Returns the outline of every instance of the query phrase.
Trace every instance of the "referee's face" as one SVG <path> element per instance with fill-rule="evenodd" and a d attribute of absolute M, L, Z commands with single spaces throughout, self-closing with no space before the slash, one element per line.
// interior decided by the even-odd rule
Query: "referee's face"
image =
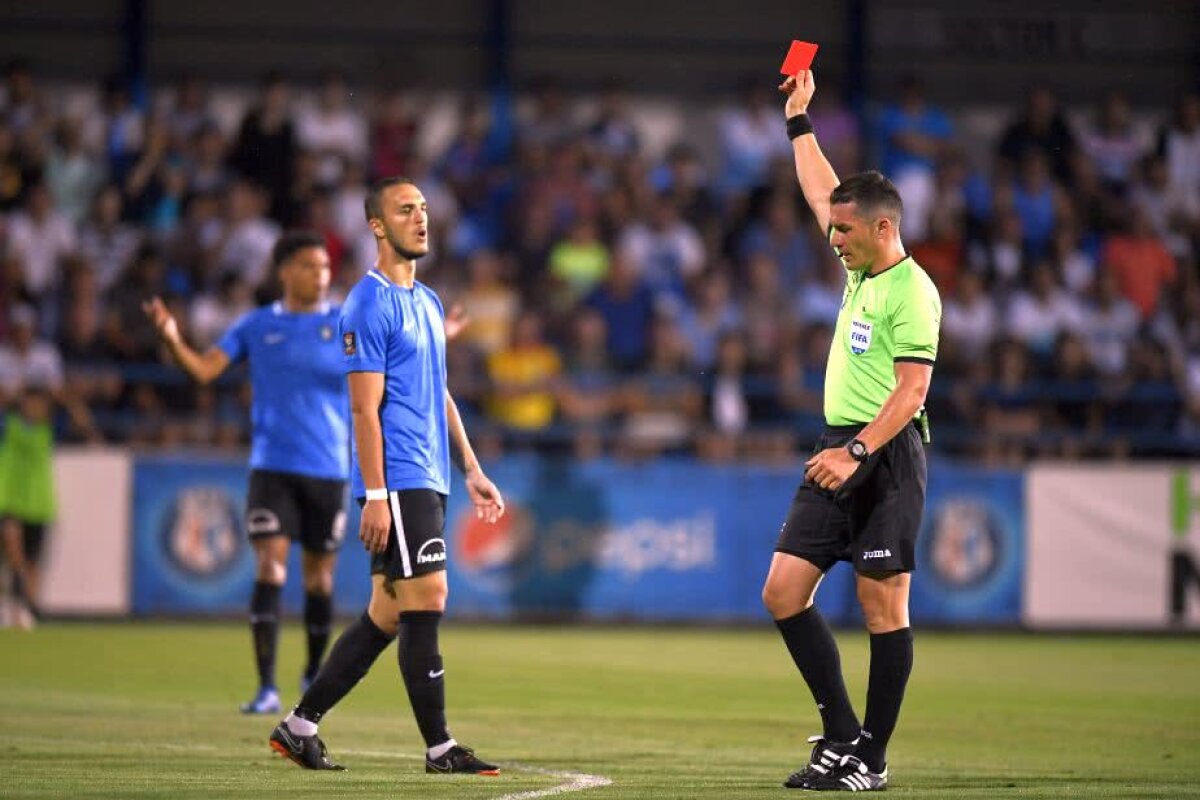
<path fill-rule="evenodd" d="M 880 248 L 880 240 L 873 232 L 876 226 L 873 221 L 858 215 L 856 203 L 838 203 L 830 206 L 829 224 L 831 229 L 830 244 L 834 248 L 846 269 L 851 270 L 868 269 L 873 263 Z"/>
<path fill-rule="evenodd" d="M 425 198 L 418 188 L 411 184 L 399 184 L 386 190 L 381 198 L 382 216 L 380 220 L 386 241 L 402 258 L 414 260 L 428 253 L 428 208 Z"/>

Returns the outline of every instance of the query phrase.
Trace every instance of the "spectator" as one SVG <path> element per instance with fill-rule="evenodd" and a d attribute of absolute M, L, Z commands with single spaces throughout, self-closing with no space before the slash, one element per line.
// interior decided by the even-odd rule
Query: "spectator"
<path fill-rule="evenodd" d="M 1158 153 L 1165 163 L 1168 187 L 1167 194 L 1176 200 L 1177 205 L 1189 214 L 1193 231 L 1200 222 L 1197 218 L 1200 213 L 1200 94 L 1192 92 L 1183 96 L 1177 104 L 1172 122 L 1163 128 L 1159 136 Z"/>
<path fill-rule="evenodd" d="M 1177 281 L 1177 266 L 1175 260 L 1160 239 L 1154 235 L 1148 217 L 1139 207 L 1132 207 L 1124 230 L 1110 235 L 1104 244 L 1100 259 L 1102 267 L 1113 271 L 1122 294 L 1136 306 L 1143 319 L 1149 319 L 1159 307 L 1163 292 Z"/>
<path fill-rule="evenodd" d="M 773 97 L 769 86 L 754 80 L 745 80 L 741 90 L 740 106 L 722 113 L 718 119 L 717 127 L 722 163 L 721 187 L 724 194 L 736 197 L 745 197 L 753 189 L 766 183 L 769 166 L 772 160 L 778 158 L 790 158 L 791 150 L 789 142 L 779 134 L 779 108 Z"/>
<path fill-rule="evenodd" d="M 610 256 L 608 248 L 600 239 L 596 223 L 591 218 L 580 218 L 571 226 L 568 236 L 553 247 L 549 255 L 549 270 L 551 275 L 565 287 L 572 304 L 582 297 L 586 296 L 608 275 Z"/>
<path fill-rule="evenodd" d="M 1058 98 L 1048 86 L 1040 85 L 1032 87 L 1027 95 L 1024 109 L 1020 117 L 1011 122 L 1002 135 L 997 153 L 1014 171 L 1029 153 L 1040 153 L 1049 165 L 1051 174 L 1056 182 L 1064 186 L 1070 186 L 1072 181 L 1072 160 L 1077 148 L 1077 142 L 1069 123 L 1059 107 Z"/>
<path fill-rule="evenodd" d="M 1133 178 L 1136 166 L 1145 149 L 1137 136 L 1133 126 L 1128 100 L 1122 92 L 1114 90 L 1107 93 L 1101 104 L 1096 125 L 1084 135 L 1082 145 L 1087 156 L 1095 165 L 1103 185 L 1114 194 L 1123 195 Z"/>
<path fill-rule="evenodd" d="M 699 386 L 686 365 L 686 352 L 679 336 L 669 319 L 660 316 L 654 321 L 651 332 L 649 360 L 645 370 L 639 373 L 628 382 L 624 396 L 625 418 L 618 445 L 619 454 L 628 458 L 650 458 L 666 453 L 677 453 L 685 450 L 702 415 L 703 397 Z"/>
<path fill-rule="evenodd" d="M 999 314 L 995 301 L 984 290 L 983 282 L 978 274 L 970 271 L 963 273 L 954 292 L 947 297 L 944 305 L 942 323 L 942 351 L 939 355 L 940 361 L 965 372 L 968 364 L 986 359 L 999 333 Z"/>
<path fill-rule="evenodd" d="M 266 280 L 271 251 L 280 233 L 280 228 L 265 216 L 265 198 L 262 191 L 245 180 L 233 184 L 225 195 L 225 217 L 223 229 L 214 247 L 213 261 L 217 276 L 232 272 L 253 288 Z"/>
<path fill-rule="evenodd" d="M 292 171 L 296 148 L 296 135 L 289 108 L 290 98 L 288 85 L 280 73 L 270 73 L 264 78 L 260 103 L 244 116 L 230 156 L 230 165 L 237 174 L 263 187 L 268 194 L 271 218 L 278 222 L 284 222 L 285 200 L 292 188 Z"/>
<path fill-rule="evenodd" d="M 415 107 L 415 101 L 407 94 L 399 90 L 389 91 L 378 106 L 378 112 L 371 122 L 370 133 L 370 162 L 372 180 L 399 175 L 413 177 L 409 166 L 413 158 L 417 156 L 417 142 L 419 133 L 418 118 Z"/>
<path fill-rule="evenodd" d="M 472 322 L 461 334 L 461 339 L 484 355 L 489 356 L 507 347 L 512 339 L 513 327 L 519 311 L 519 296 L 504 278 L 504 263 L 495 252 L 488 250 L 478 250 L 470 258 L 468 264 L 468 285 L 458 298 Z"/>
<path fill-rule="evenodd" d="M 617 248 L 640 273 L 660 303 L 675 307 L 681 299 L 686 281 L 698 274 L 704 265 L 705 253 L 703 242 L 695 229 L 681 218 L 678 208 L 667 198 L 659 198 L 655 203 L 649 223 L 635 222 L 622 232 Z"/>
<path fill-rule="evenodd" d="M 905 212 L 900 222 L 903 239 L 916 241 L 925 238 L 930 208 L 934 200 L 935 166 L 953 137 L 952 125 L 944 112 L 927 104 L 921 84 L 915 76 L 908 76 L 900 80 L 897 91 L 899 102 L 883 109 L 877 127 L 882 149 L 883 171 L 895 184 L 903 200 Z"/>
<path fill-rule="evenodd" d="M 317 157 L 317 179 L 322 186 L 333 186 L 338 183 L 344 164 L 350 161 L 365 163 L 368 149 L 368 132 L 365 117 L 349 105 L 350 93 L 344 78 L 340 73 L 330 71 L 322 77 L 318 91 L 316 103 L 303 108 L 296 118 L 296 132 L 298 143 Z"/>
<path fill-rule="evenodd" d="M 616 367 L 623 371 L 630 371 L 637 368 L 644 362 L 648 348 L 650 327 L 655 312 L 653 293 L 626 257 L 618 252 L 613 256 L 608 277 L 585 301 L 586 306 L 597 311 L 605 321 L 608 337 L 608 351 Z"/>
<path fill-rule="evenodd" d="M 606 345 L 608 334 L 603 317 L 594 309 L 582 309 L 573 320 L 572 345 L 567 354 L 566 363 L 558 394 L 559 406 L 563 420 L 572 427 L 573 451 L 576 458 L 593 458 L 603 453 L 608 426 L 612 423 L 620 400 L 620 388 L 619 377 L 609 358 Z"/>
<path fill-rule="evenodd" d="M 142 231 L 136 226 L 122 221 L 123 199 L 120 188 L 110 183 L 100 191 L 92 205 L 91 215 L 80 230 L 78 250 L 95 269 L 98 292 L 105 292 L 111 288 L 126 268 L 142 241 Z"/>
<path fill-rule="evenodd" d="M 11 251 L 23 264 L 25 289 L 34 297 L 42 298 L 59 286 L 61 278 L 61 260 L 74 251 L 77 241 L 75 229 L 69 220 L 55 210 L 49 188 L 42 182 L 30 187 L 24 209 L 12 215 L 8 227 L 8 240 Z"/>
<path fill-rule="evenodd" d="M 50 189 L 56 209 L 73 225 L 77 225 L 85 218 L 94 197 L 104 180 L 104 170 L 102 164 L 84 147 L 82 125 L 77 119 L 64 119 L 57 127 L 56 142 L 50 153 L 46 166 L 46 182 Z"/>
<path fill-rule="evenodd" d="M 1093 301 L 1084 311 L 1079 332 L 1086 345 L 1091 362 L 1099 372 L 1107 376 L 1119 376 L 1125 371 L 1127 363 L 1127 353 L 1138 332 L 1141 321 L 1138 311 L 1131 302 L 1121 296 L 1116 277 L 1111 270 L 1102 270 L 1096 282 Z"/>
<path fill-rule="evenodd" d="M 488 373 L 492 383 L 492 392 L 487 405 L 489 418 L 500 424 L 519 431 L 534 431 L 546 428 L 553 422 L 557 409 L 556 396 L 556 383 L 562 371 L 562 362 L 556 350 L 542 338 L 542 319 L 534 310 L 524 310 L 514 324 L 512 341 L 508 346 L 491 354 L 487 360 Z"/>
<path fill-rule="evenodd" d="M 692 302 L 682 305 L 675 321 L 691 366 L 707 372 L 714 366 L 718 353 L 718 342 L 725 336 L 741 329 L 742 319 L 739 307 L 733 302 L 729 278 L 724 270 L 718 267 L 709 270 L 695 279 L 692 284 Z M 745 349 L 743 342 L 740 348 Z"/>
<path fill-rule="evenodd" d="M 1049 358 L 1059 336 L 1065 333 L 1078 331 L 1082 323 L 1082 309 L 1077 299 L 1061 288 L 1053 267 L 1043 262 L 1033 269 L 1030 288 L 1018 290 L 1014 295 L 1009 306 L 1005 322 L 1005 332 L 1027 347 L 1036 357 Z"/>

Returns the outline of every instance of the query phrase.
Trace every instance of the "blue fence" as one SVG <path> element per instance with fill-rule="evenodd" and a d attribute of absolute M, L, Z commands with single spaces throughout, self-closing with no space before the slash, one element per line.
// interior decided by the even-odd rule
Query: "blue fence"
<path fill-rule="evenodd" d="M 495 527 L 476 521 L 460 484 L 452 492 L 447 521 L 452 614 L 486 618 L 565 617 L 616 620 L 766 620 L 758 595 L 798 476 L 796 470 L 667 460 L 638 465 L 600 461 L 583 463 L 532 456 L 506 458 L 488 469 L 509 500 L 509 514 Z M 134 611 L 139 614 L 240 614 L 245 610 L 253 578 L 253 558 L 245 539 L 242 520 L 247 472 L 241 463 L 175 457 L 137 459 L 134 475 Z M 1015 624 L 1019 621 L 1023 562 L 1023 476 L 1018 472 L 978 469 L 936 460 L 931 465 L 930 493 L 912 597 L 914 622 L 956 624 Z M 355 613 L 364 606 L 369 592 L 368 559 L 356 538 L 357 508 L 351 507 L 336 579 L 338 612 Z M 817 600 L 830 620 L 847 625 L 858 620 L 851 569 L 839 564 L 822 585 Z M 283 602 L 292 613 L 300 610 L 299 558 L 294 552 Z"/>

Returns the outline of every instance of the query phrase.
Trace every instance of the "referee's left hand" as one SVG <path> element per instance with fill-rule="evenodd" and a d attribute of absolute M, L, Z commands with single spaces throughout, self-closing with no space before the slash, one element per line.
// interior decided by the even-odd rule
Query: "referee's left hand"
<path fill-rule="evenodd" d="M 475 507 L 477 518 L 493 523 L 503 515 L 505 510 L 505 503 L 498 488 L 491 482 L 481 470 L 475 469 L 465 475 L 465 481 L 468 493 L 472 503 Z"/>
<path fill-rule="evenodd" d="M 821 451 L 807 461 L 805 478 L 823 489 L 835 492 L 851 477 L 860 465 L 850 454 L 846 447 L 831 447 Z"/>

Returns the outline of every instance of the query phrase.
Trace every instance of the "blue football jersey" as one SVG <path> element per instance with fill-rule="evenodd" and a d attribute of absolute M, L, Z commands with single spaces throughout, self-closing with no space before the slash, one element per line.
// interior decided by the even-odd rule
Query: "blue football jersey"
<path fill-rule="evenodd" d="M 339 308 L 326 304 L 313 313 L 288 313 L 280 302 L 248 312 L 226 332 L 217 345 L 233 362 L 248 361 L 252 394 L 252 442 L 250 467 L 326 479 L 345 480 L 349 474 L 349 403 L 346 391 L 338 333 Z"/>
<path fill-rule="evenodd" d="M 343 350 L 345 372 L 376 372 L 385 375 L 384 394 L 379 412 L 382 431 L 386 488 L 392 490 L 427 488 L 447 495 L 449 491 L 450 463 L 446 406 L 446 377 L 444 311 L 436 293 L 417 280 L 411 290 L 397 285 L 375 270 L 369 271 L 351 291 L 343 306 L 339 334 Z M 356 498 L 366 495 L 357 455 L 357 443 L 353 443 L 352 491 Z"/>

